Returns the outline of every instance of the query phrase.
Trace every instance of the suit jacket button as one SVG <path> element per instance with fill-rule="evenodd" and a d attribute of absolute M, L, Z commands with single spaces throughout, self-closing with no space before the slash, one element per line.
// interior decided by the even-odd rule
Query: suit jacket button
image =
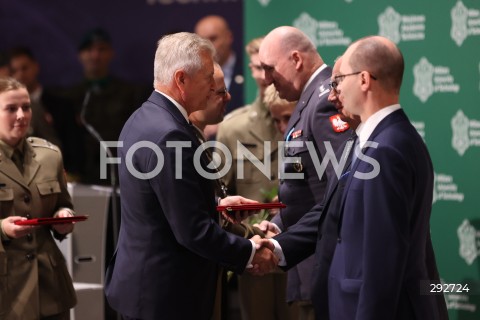
<path fill-rule="evenodd" d="M 30 219 L 31 217 L 31 215 L 27 213 L 26 216 L 27 219 Z"/>
<path fill-rule="evenodd" d="M 337 239 L 337 243 L 341 243 L 342 240 L 339 236 Z"/>
<path fill-rule="evenodd" d="M 24 197 L 24 201 L 25 203 L 29 203 L 31 199 L 29 195 L 27 194 L 25 194 Z"/>
<path fill-rule="evenodd" d="M 34 258 L 34 254 L 32 253 L 30 253 L 26 255 L 26 259 L 29 261 L 33 260 Z"/>
<path fill-rule="evenodd" d="M 30 233 L 28 234 L 27 234 L 26 238 L 27 236 L 27 241 L 30 242 L 32 242 L 33 238 L 32 234 Z"/>

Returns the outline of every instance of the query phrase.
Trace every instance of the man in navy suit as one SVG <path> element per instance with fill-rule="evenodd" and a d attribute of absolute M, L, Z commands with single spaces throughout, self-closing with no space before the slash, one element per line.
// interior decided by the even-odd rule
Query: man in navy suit
<path fill-rule="evenodd" d="M 346 146 L 339 149 L 337 159 L 346 158 L 340 178 L 336 180 L 330 180 L 327 194 L 323 202 L 315 207 L 308 213 L 304 215 L 300 221 L 285 232 L 278 235 L 273 238 L 276 242 L 280 260 L 279 264 L 285 269 L 290 268 L 310 255 L 315 251 L 315 266 L 312 279 L 312 301 L 315 308 L 316 319 L 329 319 L 329 309 L 328 284 L 329 272 L 333 254 L 337 244 L 342 242 L 339 236 L 339 222 L 341 215 L 342 197 L 347 179 L 351 173 L 351 155 L 353 151 L 351 141 L 347 141 Z M 438 284 L 439 277 L 431 242 L 429 235 L 426 241 L 425 254 L 421 263 L 426 265 L 428 274 L 427 278 Z M 357 128 L 360 118 L 346 110 L 338 98 L 338 91 L 334 89 L 330 92 L 329 99 L 333 103 L 342 115 L 341 119 L 347 121 L 352 129 Z M 435 296 L 438 315 L 433 319 L 449 319 L 443 295 Z M 337 82 L 335 78 L 339 73 L 342 58 L 338 58 L 332 72 L 332 85 L 336 86 Z"/>
<path fill-rule="evenodd" d="M 327 182 L 335 172 L 330 164 L 323 173 L 320 163 L 328 161 L 327 152 L 333 153 L 349 137 L 348 127 L 338 127 L 333 119 L 337 113 L 336 109 L 328 100 L 331 68 L 326 65 L 310 39 L 299 29 L 287 25 L 275 29 L 265 36 L 260 47 L 259 55 L 267 86 L 273 83 L 281 98 L 291 101 L 299 100 L 285 130 L 286 147 L 283 153 L 288 161 L 284 161 L 284 172 L 291 176 L 280 179 L 279 200 L 288 206 L 271 220 L 283 231 L 287 230 L 317 203 L 321 202 L 325 194 Z M 311 278 L 313 267 L 313 256 L 289 270 L 287 282 L 287 302 L 294 302 L 300 307 L 299 311 L 304 319 L 314 319 L 313 307 L 310 302 Z"/>
<path fill-rule="evenodd" d="M 399 97 L 404 69 L 403 55 L 392 41 L 379 36 L 371 36 L 359 40 L 351 45 L 344 54 L 339 75 L 335 76 L 332 86 L 338 91 L 340 101 L 348 112 L 360 116 L 361 123 L 357 130 L 360 152 L 356 151 L 357 159 L 353 161 L 346 183 L 340 207 L 339 236 L 329 272 L 328 286 L 329 318 L 338 320 L 363 319 L 441 319 L 446 310 L 439 304 L 441 300 L 434 296 L 421 293 L 431 278 L 431 271 L 435 266 L 429 232 L 433 185 L 433 169 L 428 151 L 423 141 L 399 105 Z"/>
<path fill-rule="evenodd" d="M 212 314 L 219 265 L 240 273 L 248 266 L 253 265 L 252 271 L 260 274 L 273 268 L 277 260 L 270 250 L 263 248 L 256 249 L 253 242 L 222 230 L 218 223 L 213 177 L 217 176 L 209 169 L 207 156 L 203 153 L 195 154 L 200 145 L 193 128 L 188 121 L 189 114 L 206 106 L 209 95 L 214 94 L 213 63 L 214 48 L 211 43 L 194 34 L 183 32 L 165 36 L 159 41 L 154 64 L 154 91 L 148 100 L 126 122 L 119 139 L 121 143 L 119 172 L 122 208 L 121 213 L 122 222 L 116 252 L 107 269 L 105 291 L 109 304 L 126 319 L 200 319 L 209 320 Z M 219 205 L 228 205 L 254 202 L 238 196 L 221 199 Z"/>

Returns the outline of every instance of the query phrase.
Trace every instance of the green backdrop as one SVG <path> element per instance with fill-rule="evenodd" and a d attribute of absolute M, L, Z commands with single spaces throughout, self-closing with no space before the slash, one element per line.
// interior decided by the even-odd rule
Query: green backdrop
<path fill-rule="evenodd" d="M 256 37 L 264 35 L 279 25 L 294 25 L 309 35 L 327 64 L 332 65 L 335 58 L 341 54 L 352 41 L 367 35 L 378 34 L 386 36 L 398 44 L 404 55 L 406 66 L 401 95 L 401 104 L 428 146 L 434 164 L 435 176 L 434 200 L 431 221 L 431 231 L 441 277 L 445 283 L 455 283 L 468 284 L 471 290 L 468 294 L 449 293 L 445 295 L 451 319 L 480 319 L 480 207 L 477 202 L 480 198 L 480 160 L 480 2 L 476 0 L 405 1 L 347 0 L 245 0 L 244 14 L 245 28 L 245 43 Z M 252 101 L 256 95 L 254 81 L 247 75 L 247 101 Z"/>

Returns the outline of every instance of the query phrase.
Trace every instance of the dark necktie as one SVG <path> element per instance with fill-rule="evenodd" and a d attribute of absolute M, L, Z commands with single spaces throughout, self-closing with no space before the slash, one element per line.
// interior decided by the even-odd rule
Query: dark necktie
<path fill-rule="evenodd" d="M 11 158 L 14 163 L 22 175 L 23 175 L 24 170 L 23 165 L 23 157 L 21 153 L 18 149 L 15 149 Z"/>
<path fill-rule="evenodd" d="M 227 188 L 223 181 L 218 174 L 218 171 L 216 167 L 215 169 L 214 169 L 217 174 L 217 179 L 215 179 L 217 196 L 223 198 L 227 197 Z M 202 134 L 192 125 L 192 130 L 194 131 L 197 138 L 202 146 L 203 148 L 203 143 L 205 143 L 206 142 Z M 204 148 L 205 153 L 210 164 L 213 162 L 213 157 L 210 148 Z"/>

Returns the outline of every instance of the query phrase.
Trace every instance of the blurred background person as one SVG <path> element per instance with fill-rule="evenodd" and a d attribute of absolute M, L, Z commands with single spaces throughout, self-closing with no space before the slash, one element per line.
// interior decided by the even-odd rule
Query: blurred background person
<path fill-rule="evenodd" d="M 0 77 L 9 77 L 10 75 L 10 71 L 8 55 L 7 51 L 3 50 L 1 51 L 0 52 Z"/>
<path fill-rule="evenodd" d="M 227 104 L 225 114 L 231 113 L 231 111 L 244 105 L 244 88 L 243 61 L 240 55 L 236 55 L 232 46 L 234 39 L 233 34 L 227 22 L 223 17 L 216 15 L 209 15 L 200 19 L 196 24 L 194 28 L 195 32 L 200 36 L 211 41 L 216 49 L 216 54 L 215 59 L 220 65 L 224 74 L 226 87 L 231 95 L 231 101 Z M 217 131 L 217 125 L 211 125 L 206 127 L 206 131 L 207 138 L 214 139 Z"/>
<path fill-rule="evenodd" d="M 273 85 L 269 85 L 265 91 L 264 96 L 263 102 L 268 108 L 272 119 L 277 129 L 283 136 L 285 133 L 288 123 L 293 112 L 295 108 L 296 102 L 291 102 L 286 100 L 279 97 L 278 92 Z"/>
<path fill-rule="evenodd" d="M 83 69 L 83 79 L 75 85 L 67 89 L 67 95 L 71 100 L 76 116 L 77 124 L 80 128 L 81 157 L 80 182 L 90 184 L 109 185 L 111 177 L 107 169 L 107 179 L 100 179 L 100 145 L 97 138 L 96 139 L 88 129 L 89 125 L 97 132 L 103 141 L 117 141 L 122 128 L 127 119 L 136 108 L 148 96 L 141 87 L 128 82 L 112 74 L 110 70 L 111 63 L 114 57 L 114 51 L 110 36 L 104 29 L 96 28 L 87 32 L 79 43 L 78 50 L 78 57 Z M 116 148 L 111 148 L 112 153 L 116 155 Z"/>
<path fill-rule="evenodd" d="M 215 80 L 214 92 L 210 96 L 207 103 L 207 108 L 193 112 L 189 115 L 189 119 L 197 131 L 197 137 L 202 144 L 207 141 L 203 133 L 206 125 L 217 124 L 223 120 L 226 104 L 230 101 L 231 97 L 225 86 L 223 72 L 219 64 L 214 62 L 214 82 Z M 214 314 L 211 320 L 217 320 L 229 318 L 229 310 L 227 290 L 227 274 L 222 267 L 219 272 L 214 310 Z M 221 226 L 226 230 L 239 236 L 246 238 L 250 238 L 257 235 L 264 237 L 264 233 L 257 228 L 244 223 L 232 223 L 220 215 L 219 219 Z M 220 175 L 215 182 L 215 193 L 217 197 L 224 198 L 227 196 L 227 189 Z M 210 160 L 213 161 L 213 158 L 210 149 L 205 149 Z"/>
<path fill-rule="evenodd" d="M 278 142 L 283 140 L 281 133 L 277 130 L 269 112 L 268 106 L 263 103 L 266 86 L 262 75 L 263 71 L 258 56 L 258 51 L 263 38 L 255 38 L 246 45 L 246 51 L 250 58 L 249 67 L 258 88 L 258 95 L 253 103 L 238 109 L 227 115 L 224 121 L 220 123 L 216 141 L 225 145 L 231 151 L 233 163 L 224 178 L 229 193 L 239 195 L 262 202 L 269 202 L 277 195 L 278 177 Z M 282 270 L 262 277 L 257 277 L 247 274 L 238 276 L 238 287 L 240 308 L 242 319 L 272 319 L 290 319 L 290 311 L 286 301 L 286 275 Z M 267 177 L 249 160 L 238 156 L 237 149 L 237 142 L 242 143 L 260 162 L 271 161 L 271 171 Z M 237 161 L 242 161 L 244 168 L 244 178 L 237 178 Z M 270 154 L 264 154 L 264 143 L 270 143 Z M 229 283 L 231 291 L 235 290 L 235 282 Z M 223 156 L 221 163 L 225 164 L 226 160 Z M 257 219 L 253 219 L 249 223 L 255 223 Z"/>
<path fill-rule="evenodd" d="M 15 225 L 15 221 L 45 217 L 67 217 L 73 215 L 72 204 L 67 188 L 60 149 L 42 139 L 32 137 L 26 138 L 32 115 L 29 94 L 25 86 L 12 78 L 0 78 L 0 195 L 0 230 L 0 267 L 2 271 L 0 278 L 0 315 L 3 320 L 62 320 L 69 319 L 69 311 L 76 303 L 76 297 L 72 282 L 63 256 L 52 237 L 62 240 L 73 230 L 73 223 L 41 226 Z"/>
<path fill-rule="evenodd" d="M 9 53 L 9 64 L 12 76 L 27 87 L 30 96 L 32 112 L 31 128 L 28 134 L 37 137 L 43 138 L 56 145 L 60 148 L 62 152 L 64 165 L 68 175 L 69 180 L 74 180 L 79 171 L 78 152 L 78 132 L 75 120 L 75 115 L 68 100 L 62 97 L 56 88 L 47 88 L 43 87 L 39 80 L 39 76 L 41 69 L 40 64 L 29 47 L 18 46 L 11 49 Z"/>

